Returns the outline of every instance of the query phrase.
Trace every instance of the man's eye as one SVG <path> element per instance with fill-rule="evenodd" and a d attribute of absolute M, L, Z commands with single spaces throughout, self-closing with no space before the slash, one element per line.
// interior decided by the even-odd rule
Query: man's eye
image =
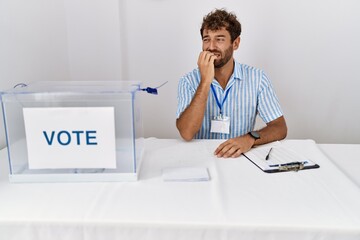
<path fill-rule="evenodd" d="M 209 42 L 209 39 L 208 38 L 204 38 L 203 41 L 204 42 Z"/>
<path fill-rule="evenodd" d="M 226 40 L 223 38 L 217 38 L 217 41 L 222 42 Z"/>

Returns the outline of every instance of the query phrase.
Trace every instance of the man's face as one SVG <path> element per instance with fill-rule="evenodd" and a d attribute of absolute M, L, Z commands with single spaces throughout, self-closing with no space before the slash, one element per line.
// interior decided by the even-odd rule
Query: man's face
<path fill-rule="evenodd" d="M 234 49 L 229 32 L 223 28 L 222 29 L 214 31 L 208 30 L 209 29 L 204 29 L 203 33 L 202 46 L 203 51 L 208 51 L 213 53 L 217 56 L 216 57 L 214 64 L 215 68 L 220 68 L 224 66 L 230 59 L 232 59 Z"/>

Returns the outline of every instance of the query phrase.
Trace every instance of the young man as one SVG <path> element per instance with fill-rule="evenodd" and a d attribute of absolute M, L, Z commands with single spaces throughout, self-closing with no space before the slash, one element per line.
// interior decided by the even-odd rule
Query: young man
<path fill-rule="evenodd" d="M 209 139 L 227 139 L 213 153 L 219 157 L 237 157 L 251 149 L 255 145 L 263 144 L 285 138 L 287 134 L 287 126 L 277 98 L 269 80 L 262 70 L 236 62 L 233 57 L 233 52 L 238 49 L 240 42 L 241 25 L 235 15 L 224 10 L 215 10 L 204 17 L 200 31 L 202 38 L 202 50 L 198 59 L 198 67 L 180 79 L 178 90 L 178 105 L 176 125 L 182 137 L 189 142 L 192 138 Z M 267 125 L 259 131 L 253 131 L 257 113 Z"/>

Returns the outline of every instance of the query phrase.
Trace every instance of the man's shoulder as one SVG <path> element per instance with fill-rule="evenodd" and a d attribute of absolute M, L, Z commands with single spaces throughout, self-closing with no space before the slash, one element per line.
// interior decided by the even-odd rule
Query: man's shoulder
<path fill-rule="evenodd" d="M 256 67 L 235 61 L 236 69 L 239 69 L 237 70 L 244 73 L 245 72 L 263 72 L 263 70 L 257 67 Z"/>
<path fill-rule="evenodd" d="M 200 74 L 199 68 L 196 68 L 191 71 L 185 74 L 182 78 L 186 78 L 188 79 L 195 78 L 199 78 Z"/>
<path fill-rule="evenodd" d="M 196 85 L 200 83 L 200 72 L 198 68 L 196 68 L 191 71 L 187 73 L 181 77 L 180 82 L 186 82 L 191 84 L 192 85 Z"/>
<path fill-rule="evenodd" d="M 253 81 L 257 79 L 259 80 L 263 77 L 264 73 L 265 72 L 261 69 L 256 67 L 241 63 L 235 61 L 234 76 L 237 78 L 250 81 Z"/>

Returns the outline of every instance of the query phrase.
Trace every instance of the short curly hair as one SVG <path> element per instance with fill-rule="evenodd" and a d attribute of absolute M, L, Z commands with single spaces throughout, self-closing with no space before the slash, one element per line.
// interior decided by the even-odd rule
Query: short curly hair
<path fill-rule="evenodd" d="M 241 33 L 241 25 L 236 16 L 234 13 L 228 12 L 224 9 L 216 9 L 205 16 L 204 16 L 202 25 L 200 31 L 201 37 L 203 37 L 203 31 L 206 29 L 213 31 L 219 30 L 224 27 L 230 34 L 232 43 Z"/>

